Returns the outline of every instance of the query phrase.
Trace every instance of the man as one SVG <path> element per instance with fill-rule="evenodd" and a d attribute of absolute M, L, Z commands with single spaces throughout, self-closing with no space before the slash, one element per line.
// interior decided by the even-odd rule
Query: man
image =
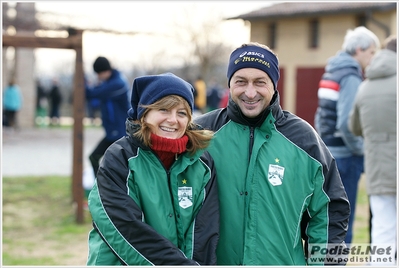
<path fill-rule="evenodd" d="M 227 72 L 228 84 L 231 96 L 227 107 L 209 112 L 197 118 L 196 122 L 206 129 L 210 129 L 216 132 L 213 141 L 208 149 L 214 159 L 219 180 L 218 184 L 220 204 L 220 238 L 217 250 L 218 265 L 305 265 L 316 261 L 310 258 L 316 255 L 304 245 L 321 244 L 323 248 L 329 243 L 341 245 L 344 240 L 350 211 L 348 201 L 333 158 L 315 131 L 306 121 L 287 111 L 283 111 L 280 106 L 277 85 L 279 77 L 278 57 L 266 46 L 254 42 L 238 48 L 231 54 Z"/>
<path fill-rule="evenodd" d="M 351 211 L 347 235 L 345 241 L 349 245 L 352 241 L 353 232 L 352 231 L 354 219 L 359 179 L 364 170 L 363 165 L 363 138 L 354 136 L 348 129 L 348 119 L 349 113 L 353 105 L 353 101 L 359 86 L 363 79 L 362 73 L 379 47 L 380 43 L 376 35 L 366 28 L 361 26 L 352 30 L 348 30 L 345 36 L 341 51 L 328 60 L 325 71 L 320 82 L 318 91 L 319 105 L 315 117 L 315 127 L 316 129 L 336 160 L 340 175 L 349 199 Z"/>
<path fill-rule="evenodd" d="M 376 54 L 365 71 L 366 80 L 360 84 L 349 119 L 349 128 L 355 135 L 364 137 L 365 147 L 365 167 L 366 187 L 369 198 L 372 215 L 371 236 L 371 242 L 376 245 L 389 244 L 394 246 L 396 251 L 397 225 L 397 202 L 396 198 L 397 192 L 397 160 L 396 156 L 397 144 L 397 71 L 396 36 L 391 36 L 385 40 L 385 48 Z"/>
<path fill-rule="evenodd" d="M 93 87 L 86 86 L 86 96 L 89 100 L 95 98 L 100 101 L 102 125 L 105 131 L 105 136 L 98 144 L 89 157 L 95 175 L 96 175 L 99 167 L 99 162 L 108 147 L 114 142 L 125 135 L 126 132 L 125 121 L 129 107 L 129 85 L 126 79 L 121 72 L 111 67 L 110 63 L 107 58 L 100 56 L 94 61 L 93 68 L 98 76 L 99 84 Z"/>

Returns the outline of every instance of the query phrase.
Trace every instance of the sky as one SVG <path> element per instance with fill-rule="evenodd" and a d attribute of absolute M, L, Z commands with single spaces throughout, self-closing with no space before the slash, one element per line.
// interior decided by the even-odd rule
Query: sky
<path fill-rule="evenodd" d="M 83 37 L 83 57 L 85 64 L 85 71 L 93 71 L 88 68 L 93 60 L 99 55 L 106 56 L 122 69 L 130 66 L 132 62 L 147 67 L 173 60 L 173 55 L 184 52 L 185 46 L 184 42 L 177 42 L 175 37 L 177 29 L 176 24 L 182 27 L 197 27 L 205 23 L 211 23 L 217 18 L 228 18 L 244 14 L 273 4 L 273 2 L 259 1 L 98 1 L 94 2 L 82 1 L 36 1 L 36 10 L 43 12 L 50 12 L 60 14 L 52 18 L 66 25 L 72 22 L 82 28 L 102 28 L 122 32 L 136 32 L 140 34 L 132 35 L 115 35 L 89 31 L 85 31 Z M 74 51 L 51 49 L 36 49 L 35 53 L 38 70 L 42 72 L 50 72 L 64 68 L 59 62 L 74 61 Z M 218 38 L 235 47 L 249 41 L 249 26 L 242 20 L 225 20 L 218 28 Z M 155 59 L 160 59 L 157 63 Z"/>

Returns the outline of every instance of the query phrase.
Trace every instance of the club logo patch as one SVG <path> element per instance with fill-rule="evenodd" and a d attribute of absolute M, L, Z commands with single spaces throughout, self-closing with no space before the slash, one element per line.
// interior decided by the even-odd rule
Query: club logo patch
<path fill-rule="evenodd" d="M 282 184 L 283 182 L 284 171 L 284 167 L 277 165 L 270 164 L 269 166 L 268 173 L 268 179 L 269 181 L 273 186 L 277 186 Z"/>
<path fill-rule="evenodd" d="M 179 205 L 184 209 L 185 209 L 192 206 L 193 205 L 192 200 L 193 196 L 192 195 L 192 187 L 178 187 L 178 191 Z"/>

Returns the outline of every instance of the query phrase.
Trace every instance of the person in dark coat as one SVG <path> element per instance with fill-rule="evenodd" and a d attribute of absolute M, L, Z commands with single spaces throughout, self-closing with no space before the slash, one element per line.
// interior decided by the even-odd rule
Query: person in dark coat
<path fill-rule="evenodd" d="M 114 142 L 125 135 L 125 119 L 129 106 L 129 85 L 125 76 L 118 70 L 112 67 L 108 59 L 100 55 L 93 64 L 93 68 L 98 77 L 98 84 L 93 86 L 86 85 L 86 96 L 88 100 L 97 99 L 100 101 L 102 126 L 105 131 L 105 136 L 98 144 L 89 157 L 95 175 L 96 175 L 99 167 L 99 162 L 102 157 L 109 146 Z"/>
<path fill-rule="evenodd" d="M 49 100 L 49 107 L 50 105 L 49 116 L 51 121 L 51 125 L 59 125 L 60 123 L 60 108 L 62 100 L 62 96 L 60 90 L 58 81 L 55 77 L 52 82 L 52 86 L 51 88 L 48 96 Z"/>

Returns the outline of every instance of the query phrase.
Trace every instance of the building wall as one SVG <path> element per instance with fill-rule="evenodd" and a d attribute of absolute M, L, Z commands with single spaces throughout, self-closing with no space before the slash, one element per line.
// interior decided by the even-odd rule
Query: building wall
<path fill-rule="evenodd" d="M 34 126 L 35 122 L 36 92 L 34 77 L 34 50 L 30 48 L 8 48 L 3 47 L 2 72 L 3 84 L 3 89 L 14 74 L 16 83 L 20 86 L 23 99 L 23 105 L 17 116 L 18 123 L 21 128 L 30 127 Z M 3 17 L 3 32 L 17 33 L 28 34 L 32 35 L 37 26 L 35 22 L 35 3 L 9 3 L 6 5 L 1 6 L 6 9 L 16 9 L 16 17 Z M 9 49 L 14 52 L 6 55 L 5 53 Z M 8 5 L 13 4 L 9 7 Z"/>
<path fill-rule="evenodd" d="M 6 57 L 7 49 L 6 47 L 2 47 L 2 91 L 1 98 L 2 100 L 3 92 L 3 91 L 7 85 L 8 76 L 9 72 L 8 70 L 7 61 Z"/>
<path fill-rule="evenodd" d="M 21 110 L 18 115 L 18 121 L 20 127 L 33 127 L 35 124 L 36 102 L 36 91 L 34 77 L 34 56 L 33 49 L 27 48 L 17 48 L 16 51 L 16 83 L 20 86 L 23 97 L 23 106 Z"/>
<path fill-rule="evenodd" d="M 277 53 L 280 63 L 280 67 L 283 68 L 285 73 L 284 78 L 284 109 L 297 113 L 297 105 L 301 105 L 300 94 L 297 93 L 303 90 L 308 90 L 301 88 L 297 81 L 302 81 L 297 76 L 301 73 L 306 73 L 306 67 L 310 70 L 314 68 L 324 68 L 328 58 L 334 55 L 341 48 L 347 29 L 354 29 L 357 25 L 357 20 L 355 15 L 349 14 L 339 14 L 335 15 L 331 15 L 286 18 L 269 20 L 258 20 L 249 22 L 251 31 L 250 40 L 268 45 L 268 24 L 274 21 L 277 25 L 277 31 L 276 48 L 272 49 Z M 391 30 L 391 34 L 397 34 L 397 17 L 396 10 L 386 12 L 377 12 L 372 15 L 374 19 L 383 24 L 388 26 Z M 319 19 L 319 46 L 316 48 L 309 48 L 308 43 L 308 25 L 310 20 L 315 18 Z M 368 21 L 366 27 L 375 33 L 381 42 L 387 37 L 385 31 L 375 23 Z M 314 81 L 309 84 L 315 84 L 320 77 L 319 70 L 313 77 Z M 300 107 L 299 111 L 313 111 L 313 108 L 307 109 Z M 303 105 L 308 105 L 307 100 L 304 100 Z M 308 113 L 304 116 L 309 117 Z"/>

